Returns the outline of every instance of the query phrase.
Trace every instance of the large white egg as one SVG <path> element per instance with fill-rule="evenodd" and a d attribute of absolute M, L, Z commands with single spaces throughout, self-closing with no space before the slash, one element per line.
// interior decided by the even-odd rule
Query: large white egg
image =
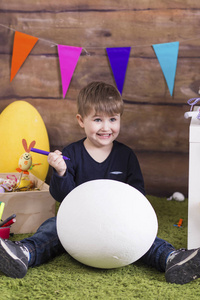
<path fill-rule="evenodd" d="M 136 261 L 144 255 L 149 249 L 153 243 L 156 237 L 158 228 L 157 218 L 154 210 L 150 203 L 144 195 L 134 188 L 127 184 L 112 180 L 102 180 L 90 181 L 80 185 L 71 191 L 62 202 L 59 208 L 57 218 L 57 229 L 59 238 L 66 251 L 74 258 L 80 262 L 87 265 L 98 268 L 116 268 L 128 265 Z"/>

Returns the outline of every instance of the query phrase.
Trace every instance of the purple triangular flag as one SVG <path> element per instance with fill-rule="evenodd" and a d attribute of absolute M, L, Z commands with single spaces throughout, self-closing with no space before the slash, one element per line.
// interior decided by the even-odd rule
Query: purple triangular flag
<path fill-rule="evenodd" d="M 106 48 L 107 53 L 110 63 L 115 80 L 117 87 L 120 93 L 122 94 L 126 72 L 127 67 L 129 59 L 131 48 L 132 47 L 119 47 L 117 48 Z"/>
<path fill-rule="evenodd" d="M 79 47 L 68 46 L 62 45 L 58 45 L 58 51 L 60 67 L 61 77 L 62 82 L 63 98 L 65 98 L 66 93 L 68 89 L 69 85 L 75 69 L 80 55 L 83 48 Z"/>

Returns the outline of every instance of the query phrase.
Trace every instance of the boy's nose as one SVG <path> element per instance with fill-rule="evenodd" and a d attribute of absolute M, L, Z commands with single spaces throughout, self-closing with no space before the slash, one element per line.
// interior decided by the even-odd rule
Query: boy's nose
<path fill-rule="evenodd" d="M 103 122 L 102 125 L 102 129 L 106 131 L 107 130 L 109 130 L 109 126 L 108 122 Z"/>

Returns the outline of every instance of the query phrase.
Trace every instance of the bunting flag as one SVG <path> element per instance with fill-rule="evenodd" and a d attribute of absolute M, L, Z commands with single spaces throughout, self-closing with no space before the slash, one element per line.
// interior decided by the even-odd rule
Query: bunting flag
<path fill-rule="evenodd" d="M 175 79 L 177 63 L 179 47 L 179 42 L 170 42 L 172 43 L 167 43 L 152 45 L 157 57 L 166 80 L 170 93 L 171 97 L 173 93 Z"/>
<path fill-rule="evenodd" d="M 152 45 L 156 55 L 159 62 L 171 95 L 173 95 L 174 85 L 177 65 L 179 46 L 179 41 L 170 43 L 156 44 Z M 82 51 L 82 47 L 77 47 L 62 45 L 57 45 L 60 67 L 62 86 L 63 98 L 65 97 L 80 55 Z M 13 47 L 10 82 L 12 81 L 15 76 L 37 42 L 40 39 L 17 31 L 15 31 Z M 131 47 L 116 47 L 112 48 L 106 48 L 107 53 L 111 67 L 118 90 L 122 94 L 125 78 L 127 68 L 131 49 Z"/>
<path fill-rule="evenodd" d="M 11 82 L 22 65 L 31 51 L 38 40 L 38 38 L 32 36 L 16 31 L 14 36 L 13 51 L 12 56 L 11 71 L 10 82 Z"/>
<path fill-rule="evenodd" d="M 58 52 L 60 67 L 61 77 L 63 94 L 63 98 L 65 98 L 66 93 L 68 89 L 69 85 L 75 69 L 80 55 L 83 48 L 79 47 L 68 46 L 62 45 L 58 45 L 57 48 L 58 48 Z"/>
<path fill-rule="evenodd" d="M 126 71 L 128 64 L 131 48 L 132 47 L 120 47 L 116 48 L 106 48 L 108 57 L 110 62 L 111 67 L 115 80 L 117 87 L 120 93 L 122 94 L 126 72 Z"/>

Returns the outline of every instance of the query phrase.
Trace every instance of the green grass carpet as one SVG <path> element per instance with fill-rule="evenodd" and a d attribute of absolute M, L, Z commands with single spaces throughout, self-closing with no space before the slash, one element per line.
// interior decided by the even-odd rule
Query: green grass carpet
<path fill-rule="evenodd" d="M 184 285 L 169 284 L 165 280 L 164 273 L 159 272 L 153 268 L 148 267 L 140 262 L 121 268 L 110 270 L 95 269 L 84 265 L 76 261 L 68 255 L 65 254 L 56 258 L 48 263 L 38 267 L 29 269 L 27 275 L 22 279 L 12 279 L 7 277 L 0 273 L 0 299 L 10 300 L 29 299 L 70 299 L 81 300 L 88 299 L 148 299 L 171 300 L 200 299 L 200 279 Z M 158 236 L 170 242 L 177 248 L 186 247 L 187 243 L 187 201 L 182 202 L 168 201 L 164 198 L 160 198 L 148 196 L 148 198 L 152 204 L 158 216 L 159 228 Z M 179 228 L 172 226 L 178 222 L 180 218 L 183 218 L 183 227 Z M 24 235 L 15 235 L 14 239 L 18 240 L 24 237 Z"/>

